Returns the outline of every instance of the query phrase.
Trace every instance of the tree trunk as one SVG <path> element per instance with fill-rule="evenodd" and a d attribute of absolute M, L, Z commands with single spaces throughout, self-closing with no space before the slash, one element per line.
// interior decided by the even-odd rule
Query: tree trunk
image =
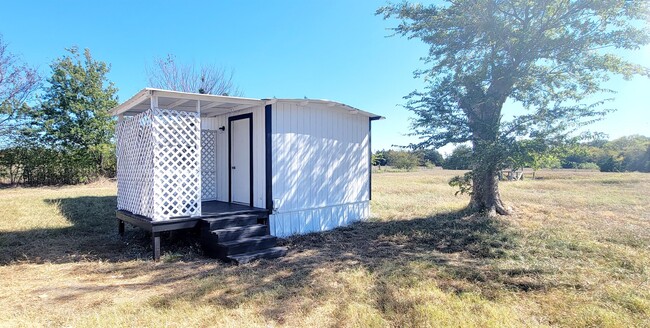
<path fill-rule="evenodd" d="M 499 143 L 499 135 L 502 107 L 512 89 L 514 81 L 510 71 L 506 69 L 500 72 L 495 72 L 489 87 L 485 90 L 480 84 L 471 84 L 466 85 L 468 94 L 461 100 L 460 104 L 468 118 L 468 125 L 472 134 L 473 154 L 472 187 L 472 193 L 469 206 L 475 211 L 486 213 L 490 216 L 510 214 L 510 210 L 505 206 L 501 199 L 498 187 L 498 169 L 504 158 L 503 148 Z"/>
<path fill-rule="evenodd" d="M 495 216 L 496 214 L 505 215 L 509 215 L 510 211 L 502 201 L 500 195 L 498 187 L 498 179 L 497 170 L 494 165 L 486 163 L 487 164 L 478 164 L 472 172 L 472 193 L 470 203 L 469 205 L 474 211 L 487 213 L 490 216 Z"/>
<path fill-rule="evenodd" d="M 500 123 L 500 106 L 489 107 L 484 103 L 483 110 L 480 115 L 474 115 L 480 119 L 476 120 L 470 119 L 470 126 L 473 136 L 473 158 L 472 181 L 472 193 L 469 207 L 475 211 L 487 213 L 490 216 L 510 214 L 510 210 L 505 206 L 501 199 L 498 187 L 499 179 L 499 172 L 500 164 L 504 158 L 503 149 L 498 141 L 498 134 Z M 512 177 L 512 170 L 508 175 L 509 181 Z"/>

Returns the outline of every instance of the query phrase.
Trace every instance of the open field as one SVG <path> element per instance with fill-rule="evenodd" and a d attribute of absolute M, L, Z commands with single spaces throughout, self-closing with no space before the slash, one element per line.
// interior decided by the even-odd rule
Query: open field
<path fill-rule="evenodd" d="M 163 262 L 150 262 L 149 240 L 145 232 L 129 227 L 123 240 L 118 237 L 114 214 L 116 189 L 113 183 L 54 188 L 9 188 L 0 190 L 0 326 L 148 326 L 152 327 L 225 326 L 393 326 L 398 327 L 421 326 L 445 327 L 575 326 L 650 327 L 650 174 L 547 171 L 537 174 L 543 179 L 501 183 L 503 198 L 517 210 L 515 215 L 494 220 L 462 213 L 468 197 L 455 197 L 446 180 L 459 172 L 437 170 L 407 173 L 379 173 L 373 175 L 372 220 L 335 231 L 291 238 L 283 242 L 291 248 L 288 257 L 235 267 L 202 257 L 194 236 L 179 234 L 163 240 Z"/>

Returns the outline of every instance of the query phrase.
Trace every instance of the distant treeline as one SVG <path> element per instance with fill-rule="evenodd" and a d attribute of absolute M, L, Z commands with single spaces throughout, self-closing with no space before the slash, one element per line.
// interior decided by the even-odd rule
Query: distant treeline
<path fill-rule="evenodd" d="M 650 172 L 650 138 L 638 135 L 634 135 L 619 138 L 611 141 L 602 140 L 598 140 L 582 144 L 576 147 L 571 148 L 561 160 L 561 166 L 564 168 L 597 168 L 603 172 L 630 172 L 634 171 L 643 172 Z"/>
<path fill-rule="evenodd" d="M 611 140 L 598 140 L 555 147 L 544 152 L 530 151 L 525 147 L 520 147 L 512 154 L 509 164 L 511 168 L 533 167 L 533 169 L 550 168 L 592 169 L 604 172 L 650 172 L 650 138 L 639 135 L 633 135 Z M 373 165 L 389 166 L 401 169 L 411 169 L 417 166 L 439 166 L 445 169 L 464 170 L 471 170 L 472 156 L 472 148 L 466 145 L 459 145 L 445 159 L 438 151 L 430 149 L 413 151 L 407 150 L 381 150 L 373 154 Z"/>
<path fill-rule="evenodd" d="M 42 185 L 73 184 L 90 182 L 101 177 L 114 177 L 116 173 L 116 159 L 113 147 L 108 147 L 105 152 L 97 151 L 88 152 L 83 150 L 71 152 L 39 146 L 18 146 L 0 150 L 0 175 L 3 179 L 2 183 L 13 184 Z"/>

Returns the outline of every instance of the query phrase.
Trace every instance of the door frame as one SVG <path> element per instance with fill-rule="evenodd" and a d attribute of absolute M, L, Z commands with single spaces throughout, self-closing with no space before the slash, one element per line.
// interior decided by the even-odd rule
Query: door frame
<path fill-rule="evenodd" d="M 253 207 L 253 185 L 254 187 L 253 178 L 253 112 L 249 113 L 233 116 L 228 117 L 228 196 L 228 201 L 232 203 L 232 138 L 232 122 L 238 120 L 249 119 L 249 155 L 250 187 L 249 185 L 250 195 L 249 199 L 250 203 L 249 206 Z"/>

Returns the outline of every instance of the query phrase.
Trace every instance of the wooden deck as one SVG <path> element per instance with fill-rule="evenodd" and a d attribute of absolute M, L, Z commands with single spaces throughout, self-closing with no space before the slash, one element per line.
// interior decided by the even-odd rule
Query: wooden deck
<path fill-rule="evenodd" d="M 202 203 L 202 213 L 201 218 L 207 218 L 216 217 L 228 215 L 248 213 L 253 212 L 268 212 L 266 209 L 253 207 L 245 205 L 238 204 L 218 201 L 207 201 Z"/>
<path fill-rule="evenodd" d="M 150 218 L 139 215 L 123 210 L 116 210 L 116 216 L 118 223 L 118 231 L 120 235 L 124 235 L 125 223 L 141 228 L 152 233 L 152 242 L 154 253 L 154 259 L 158 259 L 160 252 L 160 233 L 165 232 L 186 229 L 194 229 L 200 226 L 201 220 L 215 218 L 226 217 L 244 214 L 255 214 L 259 216 L 266 225 L 268 222 L 268 211 L 267 209 L 232 203 L 217 201 L 205 201 L 201 203 L 202 211 L 200 216 L 188 217 L 174 217 L 167 220 L 158 221 L 154 221 Z"/>

